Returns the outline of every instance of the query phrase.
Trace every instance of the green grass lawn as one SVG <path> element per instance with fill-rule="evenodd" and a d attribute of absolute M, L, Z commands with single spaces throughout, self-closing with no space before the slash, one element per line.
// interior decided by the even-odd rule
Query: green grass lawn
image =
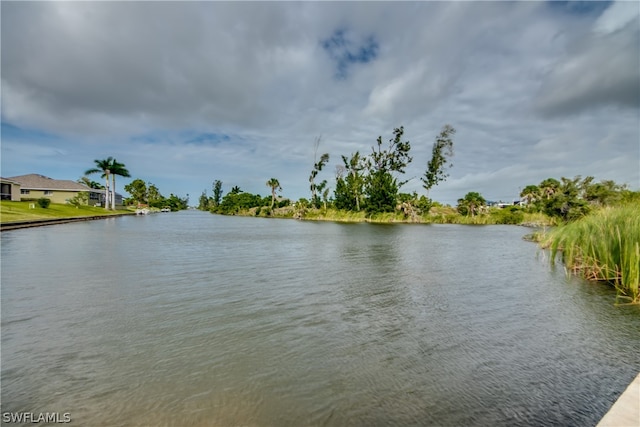
<path fill-rule="evenodd" d="M 66 204 L 52 204 L 47 208 L 42 208 L 35 202 L 31 202 L 23 201 L 19 202 L 11 201 L 0 201 L 0 222 L 4 223 L 45 219 L 51 219 L 92 216 L 105 215 L 110 215 L 126 213 L 132 211 L 124 209 L 112 211 L 99 207 L 84 206 L 77 208 L 74 206 Z M 34 205 L 34 208 L 29 207 Z"/>

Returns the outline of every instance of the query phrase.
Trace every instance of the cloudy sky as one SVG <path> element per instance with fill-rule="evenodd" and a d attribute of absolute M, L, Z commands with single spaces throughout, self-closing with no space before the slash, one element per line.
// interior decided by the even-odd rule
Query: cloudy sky
<path fill-rule="evenodd" d="M 434 139 L 445 123 L 456 128 L 455 153 L 449 179 L 430 192 L 433 199 L 452 204 L 469 191 L 480 191 L 488 200 L 513 200 L 524 186 L 552 177 L 590 175 L 640 188 L 640 4 L 636 2 L 301 2 L 1 2 L 2 177 L 37 173 L 60 179 L 79 179 L 95 160 L 112 156 L 126 165 L 134 177 L 156 184 L 163 194 L 189 195 L 192 202 L 218 178 L 226 191 L 236 184 L 246 191 L 267 195 L 266 180 L 275 176 L 289 198 L 309 197 L 308 178 L 314 161 L 314 139 L 321 137 L 319 153 L 329 152 L 332 160 L 320 175 L 332 185 L 341 154 L 369 153 L 378 136 L 389 141 L 394 128 L 403 125 L 414 155 L 402 190 L 423 192 L 419 178 L 424 173 Z M 131 180 L 119 179 L 119 190 Z"/>

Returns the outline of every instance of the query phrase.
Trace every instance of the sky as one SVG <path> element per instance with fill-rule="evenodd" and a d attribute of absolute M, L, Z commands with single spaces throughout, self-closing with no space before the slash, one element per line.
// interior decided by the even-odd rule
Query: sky
<path fill-rule="evenodd" d="M 453 205 L 468 192 L 477 191 L 490 201 L 516 200 L 522 188 L 550 177 L 594 176 L 597 181 L 609 179 L 640 190 L 640 2 L 484 2 L 23 2 L 1 1 L 1 176 L 6 177 L 35 173 L 58 179 L 79 179 L 97 160 L 112 156 L 125 165 L 133 177 L 118 179 L 118 192 L 135 177 L 156 185 L 165 196 L 172 193 L 196 203 L 203 190 L 210 196 L 213 180 L 222 180 L 225 194 L 233 186 L 265 196 L 271 193 L 265 181 L 278 178 L 285 198 L 310 198 L 308 179 L 314 163 L 314 141 L 321 140 L 316 154 L 330 153 L 330 162 L 318 176 L 334 188 L 336 170 L 342 155 L 369 154 L 378 137 L 390 141 L 394 129 L 403 125 L 413 159 L 401 180 L 409 180 L 400 191 L 425 194 L 421 182 L 435 139 L 445 123 L 455 127 L 453 166 L 448 179 L 430 191 L 432 199 Z"/>

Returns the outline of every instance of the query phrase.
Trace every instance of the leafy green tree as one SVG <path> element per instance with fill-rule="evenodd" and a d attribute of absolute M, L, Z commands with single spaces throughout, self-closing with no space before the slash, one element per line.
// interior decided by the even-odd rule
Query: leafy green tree
<path fill-rule="evenodd" d="M 239 186 L 233 186 L 230 192 L 232 194 L 239 194 L 243 192 L 240 188 Z"/>
<path fill-rule="evenodd" d="M 99 160 L 99 159 L 94 160 L 96 167 L 86 170 L 84 174 L 89 175 L 97 173 L 102 173 L 101 177 L 105 179 L 105 209 L 109 209 L 110 203 L 110 183 L 111 167 L 114 159 L 111 156 L 106 159 Z"/>
<path fill-rule="evenodd" d="M 131 183 L 125 185 L 124 189 L 131 195 L 131 199 L 137 204 L 144 203 L 144 204 L 148 203 L 148 196 L 147 187 L 145 181 L 138 179 L 134 179 Z"/>
<path fill-rule="evenodd" d="M 149 182 L 148 187 L 147 193 L 148 201 L 149 206 L 157 207 L 161 207 L 162 203 L 164 202 L 164 198 L 157 187 L 153 184 Z"/>
<path fill-rule="evenodd" d="M 270 209 L 272 210 L 274 206 L 275 202 L 276 195 L 276 191 L 279 190 L 281 191 L 282 189 L 279 182 L 276 178 L 272 178 L 266 182 L 266 186 L 270 187 L 272 196 L 271 198 L 271 202 Z"/>
<path fill-rule="evenodd" d="M 162 202 L 164 207 L 169 207 L 173 211 L 183 210 L 188 208 L 188 197 L 184 198 L 181 198 L 171 193 L 169 197 Z"/>
<path fill-rule="evenodd" d="M 365 179 L 363 172 L 368 166 L 358 151 L 349 158 L 342 156 L 343 166 L 338 167 L 336 179 L 336 187 L 334 191 L 335 202 L 337 209 L 342 209 L 359 211 L 364 191 Z"/>
<path fill-rule="evenodd" d="M 544 211 L 547 215 L 558 218 L 565 222 L 578 219 L 586 215 L 590 210 L 589 203 L 580 195 L 584 186 L 581 185 L 581 177 L 577 176 L 572 179 L 562 177 L 561 181 L 551 194 L 551 195 L 544 200 Z"/>
<path fill-rule="evenodd" d="M 264 199 L 259 195 L 243 192 L 235 192 L 231 191 L 224 196 L 219 206 L 215 210 L 215 212 L 223 214 L 235 214 L 254 207 L 260 207 L 264 205 Z"/>
<path fill-rule="evenodd" d="M 452 126 L 445 124 L 432 147 L 432 156 L 427 165 L 427 170 L 421 180 L 428 196 L 430 190 L 439 183 L 444 181 L 450 175 L 445 171 L 452 166 L 450 159 L 453 155 L 453 142 L 452 137 L 456 131 Z"/>
<path fill-rule="evenodd" d="M 345 179 L 339 174 L 336 178 L 336 185 L 334 191 L 334 204 L 337 209 L 352 210 L 356 210 L 354 200 L 351 196 Z"/>
<path fill-rule="evenodd" d="M 316 188 L 317 193 L 316 202 L 314 206 L 318 206 L 321 202 L 325 212 L 330 199 L 330 188 L 328 184 L 327 180 L 324 180 L 318 184 Z"/>
<path fill-rule="evenodd" d="M 209 209 L 209 204 L 210 200 L 208 196 L 207 197 L 206 188 L 201 194 L 199 198 L 198 209 L 198 210 L 202 210 L 205 211 Z"/>
<path fill-rule="evenodd" d="M 486 201 L 479 192 L 468 192 L 464 198 L 458 200 L 458 205 L 457 209 L 460 214 L 470 216 L 474 216 L 479 212 L 480 208 L 486 204 Z"/>
<path fill-rule="evenodd" d="M 89 204 L 89 192 L 78 192 L 75 196 L 69 199 L 67 199 L 67 202 L 72 205 L 78 207 Z"/>
<path fill-rule="evenodd" d="M 367 162 L 369 172 L 365 181 L 365 191 L 367 198 L 367 211 L 371 213 L 376 212 L 391 212 L 395 210 L 397 194 L 399 189 L 405 182 L 398 182 L 394 174 L 404 174 L 405 169 L 412 160 L 409 154 L 411 146 L 409 141 L 402 141 L 402 137 L 405 129 L 402 126 L 393 130 L 394 138 L 390 139 L 387 147 L 383 149 L 381 136 L 378 137 L 376 146 L 372 147 L 372 152 Z"/>
<path fill-rule="evenodd" d="M 218 180 L 215 180 L 213 184 L 213 197 L 212 202 L 214 207 L 217 207 L 221 202 L 223 193 L 222 188 L 222 181 Z"/>
<path fill-rule="evenodd" d="M 367 175 L 367 180 L 366 195 L 367 193 L 366 208 L 367 212 L 371 213 L 386 212 L 394 212 L 396 205 L 396 197 L 399 189 L 396 179 L 390 173 L 380 170 L 376 170 Z"/>
<path fill-rule="evenodd" d="M 584 189 L 584 197 L 588 202 L 597 206 L 605 206 L 612 205 L 618 202 L 622 199 L 623 191 L 625 190 L 625 186 L 619 185 L 611 180 L 605 180 L 594 184 L 589 183 Z"/>
<path fill-rule="evenodd" d="M 309 178 L 311 194 L 311 202 L 314 208 L 319 208 L 321 200 L 317 193 L 320 192 L 319 187 L 315 182 L 316 177 L 323 168 L 329 161 L 329 154 L 325 153 L 320 156 L 320 160 L 316 162 L 318 148 L 320 143 L 321 137 L 317 137 L 314 142 L 314 165 L 311 173 Z M 327 181 L 323 181 L 325 186 Z"/>

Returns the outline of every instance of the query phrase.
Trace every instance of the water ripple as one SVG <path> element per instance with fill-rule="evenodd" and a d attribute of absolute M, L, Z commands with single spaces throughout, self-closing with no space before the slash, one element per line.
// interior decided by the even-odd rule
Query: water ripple
<path fill-rule="evenodd" d="M 68 411 L 80 425 L 164 426 L 407 425 L 481 425 L 504 426 L 594 425 L 640 368 L 638 360 L 640 309 L 613 307 L 613 291 L 566 278 L 535 257 L 536 247 L 521 240 L 524 230 L 515 227 L 399 226 L 355 225 L 222 217 L 194 211 L 140 218 L 126 218 L 2 233 L 2 411 Z"/>

